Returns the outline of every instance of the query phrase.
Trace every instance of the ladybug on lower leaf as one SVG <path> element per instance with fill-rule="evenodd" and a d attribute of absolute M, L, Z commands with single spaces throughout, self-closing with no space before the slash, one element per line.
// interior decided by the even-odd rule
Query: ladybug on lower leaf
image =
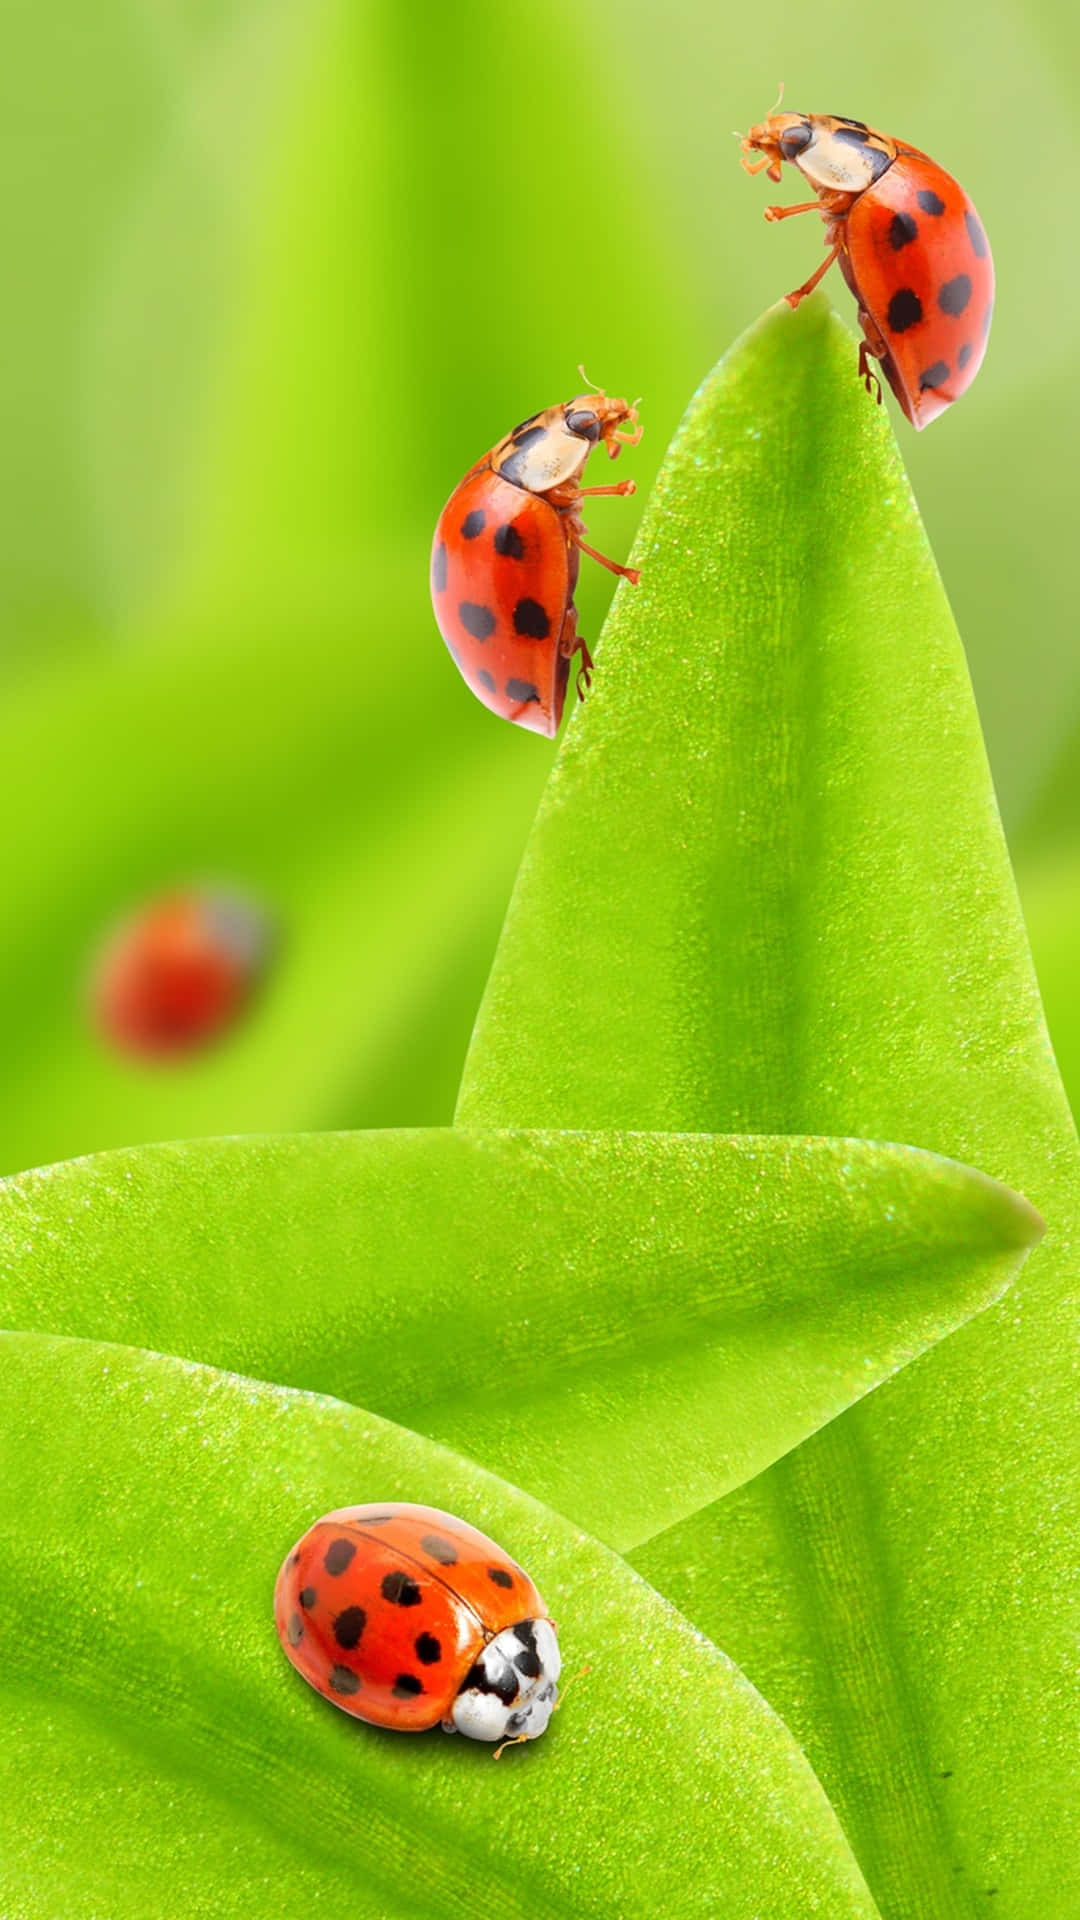
<path fill-rule="evenodd" d="M 590 451 L 602 441 L 612 459 L 642 437 L 635 406 L 597 390 L 537 413 L 512 430 L 466 474 L 443 510 L 435 532 L 431 566 L 432 601 L 440 631 L 470 690 L 496 714 L 548 737 L 554 737 L 561 721 L 572 655 L 580 649 L 579 698 L 590 681 L 593 661 L 577 629 L 573 597 L 582 551 L 636 585 L 638 570 L 616 564 L 585 543 L 579 503 L 588 495 L 630 495 L 636 490 L 634 481 L 585 489 L 579 483 Z"/>
<path fill-rule="evenodd" d="M 993 307 L 994 275 L 989 243 L 973 203 L 953 177 L 921 151 L 855 121 L 836 116 L 774 112 L 742 138 L 743 168 L 779 182 L 784 161 L 798 168 L 818 198 L 792 207 L 768 206 L 765 217 L 774 222 L 817 209 L 825 220 L 828 257 L 804 284 L 785 297 L 793 308 L 810 293 L 835 259 L 858 303 L 862 331 L 858 368 L 869 391 L 882 388 L 868 361 L 876 357 L 908 420 L 920 430 L 956 400 L 974 380 L 985 351 Z"/>
<path fill-rule="evenodd" d="M 409 1733 L 440 1726 L 482 1741 L 515 1744 L 539 1737 L 556 1707 L 561 1662 L 555 1629 L 531 1579 L 501 1548 L 471 1525 L 435 1508 L 405 1503 L 339 1508 L 316 1521 L 286 1558 L 277 1579 L 274 1602 L 277 1633 L 289 1661 L 314 1688 L 346 1712 L 368 1723 Z"/>

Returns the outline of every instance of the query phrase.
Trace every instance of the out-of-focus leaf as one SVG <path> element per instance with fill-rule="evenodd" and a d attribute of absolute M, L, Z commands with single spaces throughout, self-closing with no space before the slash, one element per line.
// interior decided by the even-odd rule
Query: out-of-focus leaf
<path fill-rule="evenodd" d="M 446 739 L 445 702 L 457 679 L 434 630 L 423 638 L 411 611 L 416 650 L 372 646 L 371 635 L 392 633 L 412 598 L 425 603 L 384 554 L 363 605 L 313 605 L 298 649 L 295 618 L 213 617 L 169 631 L 153 649 L 77 666 L 10 692 L 0 716 L 0 753 L 27 832 L 9 838 L 2 863 L 6 938 L 0 945 L 0 1020 L 6 1092 L 0 1111 L 0 1165 L 5 1171 L 139 1139 L 327 1125 L 442 1122 L 449 1117 L 475 1005 L 520 847 L 521 819 L 541 783 L 548 756 L 478 706 L 462 740 Z M 85 988 L 97 946 L 115 918 L 171 885 L 196 880 L 233 882 L 256 894 L 280 935 L 258 1006 L 226 1043 L 192 1062 L 148 1067 L 111 1054 L 91 1030 Z"/>
<path fill-rule="evenodd" d="M 1069 1111 L 1052 1062 L 961 652 L 886 421 L 857 383 L 851 338 L 819 306 L 776 310 L 739 345 L 698 396 L 664 467 L 637 544 L 643 584 L 615 601 L 588 706 L 571 726 L 528 848 L 466 1073 L 459 1115 L 472 1125 L 619 1126 L 849 1134 L 908 1141 L 962 1158 L 1029 1194 L 1048 1219 L 1047 1241 L 1012 1296 L 640 1563 L 701 1616 L 802 1738 L 889 1916 L 968 1914 L 990 1886 L 1014 1915 L 1080 1910 L 1073 1731 L 1080 1717 L 1076 1668 L 1064 1658 L 1075 1588 L 1074 1248 L 1080 1171 Z"/>
<path fill-rule="evenodd" d="M 0 1187 L 0 1323 L 137 1344 L 339 1396 L 461 1448 L 620 1548 L 639 1541 L 750 1477 L 1000 1293 L 1041 1231 L 1041 1221 L 1018 1197 L 949 1161 L 868 1143 L 675 1136 L 479 1134 L 446 1131 L 191 1144 L 116 1153 L 19 1178 Z"/>
<path fill-rule="evenodd" d="M 588 1920 L 633 1913 L 803 1920 L 807 1912 L 873 1920 L 876 1911 L 820 1786 L 782 1724 L 736 1670 L 612 1554 L 516 1490 L 415 1435 L 348 1406 L 130 1349 L 26 1335 L 3 1336 L 2 1460 L 4 1773 L 0 1883 L 3 1911 L 33 1920 L 145 1920 L 148 1914 L 268 1916 L 310 1910 L 375 1916 L 562 1915 Z M 286 1664 L 275 1638 L 270 1600 L 279 1560 L 318 1512 L 373 1497 L 433 1502 L 479 1523 L 529 1568 L 559 1623 L 569 1672 L 584 1660 L 590 1669 L 543 1740 L 492 1765 L 491 1750 L 435 1732 L 411 1738 L 362 1726 L 317 1697 Z"/>

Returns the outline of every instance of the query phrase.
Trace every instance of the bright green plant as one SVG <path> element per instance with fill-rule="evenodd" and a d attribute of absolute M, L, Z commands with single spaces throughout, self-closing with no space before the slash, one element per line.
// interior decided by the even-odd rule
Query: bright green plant
<path fill-rule="evenodd" d="M 572 723 L 524 861 L 450 1132 L 211 1143 L 132 1150 L 8 1183 L 0 1218 L 7 1337 L 4 1478 L 8 1858 L 24 1862 L 6 1905 L 37 1916 L 183 1912 L 453 1914 L 969 1915 L 995 1886 L 1000 1914 L 1071 1911 L 1071 1727 L 1061 1646 L 1068 1567 L 1069 1372 L 1057 1342 L 1076 1189 L 1075 1137 L 1045 1043 L 961 655 L 886 423 L 856 382 L 851 337 L 816 303 L 769 316 L 705 385 L 667 459 L 638 540 L 643 586 L 616 599 L 588 706 Z M 483 1749 L 356 1728 L 302 1687 L 274 1645 L 268 1601 L 280 1554 L 320 1509 L 395 1495 L 464 1510 L 529 1565 L 559 1621 L 569 1660 L 592 1667 L 544 1742 L 493 1767 Z M 1042 1223 L 1013 1187 L 1028 1193 L 1051 1225 L 1045 1250 L 1015 1279 Z"/>

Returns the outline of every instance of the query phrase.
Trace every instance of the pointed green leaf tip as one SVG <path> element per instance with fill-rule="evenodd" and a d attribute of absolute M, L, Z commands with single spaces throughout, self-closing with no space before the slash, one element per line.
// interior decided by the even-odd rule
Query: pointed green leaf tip
<path fill-rule="evenodd" d="M 642 584 L 620 588 L 598 650 L 594 688 L 572 720 L 529 841 L 466 1066 L 457 1119 L 469 1125 L 630 1126 L 696 1131 L 815 1132 L 909 1142 L 986 1165 L 961 1139 L 930 1120 L 920 1089 L 946 1083 L 964 1099 L 989 1070 L 990 1030 L 971 1020 L 971 1007 L 1013 955 L 1011 880 L 993 817 L 985 760 L 962 652 L 885 412 L 862 389 L 851 335 L 819 299 L 770 311 L 732 350 L 696 395 L 666 457 L 634 550 Z M 992 1036 L 995 1056 L 1036 1030 L 1039 1004 L 1028 979 Z"/>
<path fill-rule="evenodd" d="M 1012 1192 L 957 1164 L 915 1151 L 855 1141 L 444 1130 L 179 1144 L 102 1155 L 0 1184 L 0 1323 L 110 1339 L 334 1394 L 462 1449 L 623 1551 L 752 1476 L 1001 1294 L 1042 1229 L 1035 1213 Z"/>

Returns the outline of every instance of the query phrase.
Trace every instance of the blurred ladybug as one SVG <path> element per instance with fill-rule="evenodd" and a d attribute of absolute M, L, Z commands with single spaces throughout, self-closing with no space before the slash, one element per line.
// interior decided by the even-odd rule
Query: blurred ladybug
<path fill-rule="evenodd" d="M 230 1027 L 249 998 L 267 957 L 270 936 L 266 917 L 248 901 L 221 891 L 191 891 L 165 896 L 142 909 L 118 928 L 103 952 L 92 986 L 92 1003 L 98 1024 L 105 1037 L 121 1051 L 147 1058 L 180 1057 L 194 1052 L 220 1037 Z"/>
<path fill-rule="evenodd" d="M 580 648 L 579 698 L 589 684 L 593 661 L 576 628 L 574 597 L 581 551 L 637 585 L 639 571 L 613 562 L 585 544 L 579 502 L 588 495 L 630 495 L 636 490 L 634 481 L 583 489 L 579 481 L 592 448 L 602 441 L 613 460 L 623 445 L 636 445 L 642 435 L 635 406 L 597 390 L 536 414 L 513 429 L 464 476 L 440 516 L 433 543 L 431 585 L 434 612 L 442 635 L 465 680 L 477 697 L 496 714 L 551 738 L 558 732 L 573 655 Z M 627 421 L 634 431 L 617 431 Z"/>
<path fill-rule="evenodd" d="M 868 392 L 882 387 L 868 360 L 876 357 L 908 420 L 920 430 L 956 400 L 973 381 L 984 355 L 993 309 L 994 275 L 989 243 L 974 206 L 960 185 L 925 153 L 856 121 L 835 116 L 773 112 L 742 139 L 743 167 L 779 183 L 783 161 L 798 167 L 818 197 L 796 206 L 765 208 L 770 222 L 818 209 L 826 223 L 827 258 L 805 283 L 786 297 L 793 309 L 815 287 L 835 258 L 857 300 L 863 337 L 858 366 Z"/>
<path fill-rule="evenodd" d="M 435 1508 L 405 1503 L 339 1508 L 315 1522 L 285 1559 L 275 1584 L 275 1625 L 285 1655 L 308 1683 L 345 1712 L 374 1725 L 411 1733 L 441 1727 L 486 1742 L 519 1743 L 542 1735 L 556 1706 L 561 1662 L 555 1629 L 531 1579 L 499 1546 L 471 1525 Z"/>

